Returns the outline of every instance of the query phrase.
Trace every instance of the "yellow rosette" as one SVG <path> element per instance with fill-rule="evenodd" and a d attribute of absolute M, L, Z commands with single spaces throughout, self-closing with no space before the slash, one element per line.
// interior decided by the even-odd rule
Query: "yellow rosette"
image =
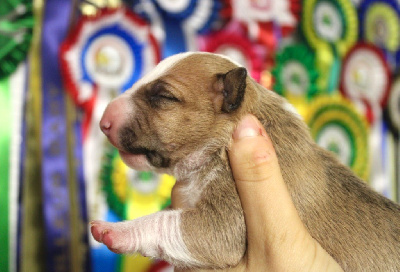
<path fill-rule="evenodd" d="M 309 105 L 309 109 L 304 119 L 310 128 L 311 135 L 320 146 L 335 153 L 340 161 L 351 168 L 362 180 L 367 180 L 369 173 L 369 155 L 368 140 L 369 130 L 367 122 L 363 116 L 359 113 L 351 102 L 338 95 L 333 96 L 321 96 L 317 98 Z"/>
<path fill-rule="evenodd" d="M 357 13 L 353 5 L 350 0 L 305 0 L 303 3 L 303 9 L 301 25 L 302 32 L 308 43 L 316 52 L 317 61 L 316 65 L 321 75 L 317 84 L 321 90 L 327 90 L 332 93 L 336 88 L 338 81 L 340 66 L 340 60 L 357 40 L 358 34 L 358 22 Z"/>

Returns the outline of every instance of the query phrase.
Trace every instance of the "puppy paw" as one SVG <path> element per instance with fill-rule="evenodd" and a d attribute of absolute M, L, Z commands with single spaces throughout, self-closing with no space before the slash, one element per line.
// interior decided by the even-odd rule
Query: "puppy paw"
<path fill-rule="evenodd" d="M 129 226 L 126 226 L 126 222 L 115 223 L 111 223 L 102 221 L 91 221 L 91 233 L 95 240 L 105 245 L 112 251 L 119 254 L 124 253 L 132 253 L 136 251 L 135 245 L 134 236 Z"/>

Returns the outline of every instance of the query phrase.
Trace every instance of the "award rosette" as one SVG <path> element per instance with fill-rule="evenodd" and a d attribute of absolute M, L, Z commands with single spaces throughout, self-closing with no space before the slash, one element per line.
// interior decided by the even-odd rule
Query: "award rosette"
<path fill-rule="evenodd" d="M 118 92 L 122 92 L 129 88 L 142 76 L 156 65 L 160 59 L 159 46 L 146 22 L 128 10 L 122 9 L 102 9 L 94 16 L 82 16 L 76 26 L 64 42 L 61 51 L 61 63 L 65 84 L 68 90 L 77 104 L 84 107 L 90 104 L 96 93 L 96 88 L 100 86 Z"/>
<path fill-rule="evenodd" d="M 272 90 L 285 97 L 302 113 L 306 104 L 318 94 L 318 88 L 316 82 L 318 77 L 318 73 L 314 66 L 315 66 L 315 55 L 307 46 L 303 45 L 286 46 L 283 50 L 276 55 L 276 65 L 272 72 L 275 82 Z"/>
<path fill-rule="evenodd" d="M 368 125 L 365 119 L 360 115 L 351 102 L 339 96 L 320 96 L 311 103 L 305 118 L 306 122 L 310 128 L 311 135 L 320 146 L 335 153 L 340 161 L 351 168 L 358 176 L 364 180 L 368 179 L 369 171 L 369 167 L 368 136 L 369 132 Z"/>
<path fill-rule="evenodd" d="M 383 51 L 373 45 L 364 43 L 360 43 L 356 45 L 349 51 L 344 60 L 341 74 L 340 87 L 341 92 L 347 97 L 358 102 L 366 103 L 369 106 L 374 107 L 378 106 L 384 108 L 387 102 L 391 82 L 391 78 L 389 66 L 385 60 Z"/>
<path fill-rule="evenodd" d="M 221 5 L 220 1 L 214 0 L 204 0 L 200 1 L 194 0 L 135 0 L 134 9 L 140 11 L 151 23 L 153 28 L 158 34 L 157 36 L 163 44 L 163 58 L 167 57 L 171 55 L 183 52 L 197 50 L 195 36 L 200 33 L 204 33 L 212 28 L 213 23 L 217 22 Z"/>
<path fill-rule="evenodd" d="M 386 57 L 390 64 L 391 68 L 396 68 L 400 63 L 400 3 L 394 0 L 367 0 L 362 2 L 359 13 L 360 21 L 360 34 L 362 39 L 369 43 L 371 43 L 384 50 Z"/>
<path fill-rule="evenodd" d="M 390 90 L 390 94 L 387 106 L 387 111 L 390 123 L 392 129 L 394 134 L 398 137 L 400 134 L 400 77 L 398 77 L 393 83 Z"/>
<path fill-rule="evenodd" d="M 276 49 L 281 38 L 290 34 L 296 29 L 300 16 L 301 4 L 301 0 L 287 0 L 275 1 L 269 0 L 263 1 L 241 0 L 231 0 L 232 10 L 232 16 L 234 20 L 237 20 L 245 24 L 249 31 L 249 35 L 252 39 L 264 44 L 271 49 Z"/>
<path fill-rule="evenodd" d="M 301 25 L 304 35 L 311 47 L 317 50 L 324 48 L 332 48 L 340 56 L 344 56 L 353 44 L 357 41 L 358 25 L 357 13 L 353 5 L 350 0 L 305 0 L 303 4 L 302 24 Z"/>
<path fill-rule="evenodd" d="M 200 36 L 198 39 L 199 49 L 202 51 L 210 52 L 224 55 L 229 57 L 247 69 L 255 80 L 259 82 L 261 77 L 261 73 L 264 67 L 264 61 L 267 57 L 267 50 L 262 45 L 254 43 L 249 40 L 245 29 L 243 25 L 237 22 L 233 22 L 226 26 L 223 30 L 211 33 L 207 35 Z"/>
<path fill-rule="evenodd" d="M 1 62 L 0 71 L 0 78 L 4 78 L 14 72 L 21 61 L 25 59 L 27 53 L 30 47 L 34 22 L 32 6 L 32 1 L 26 0 L 19 0 L 15 1 L 7 0 L 2 0 L 0 7 L 0 64 Z"/>
<path fill-rule="evenodd" d="M 302 32 L 308 43 L 316 51 L 317 59 L 317 67 L 320 73 L 318 83 L 319 89 L 326 89 L 330 92 L 336 91 L 340 70 L 340 60 L 357 40 L 358 30 L 358 20 L 356 11 L 350 0 L 305 0 L 303 3 L 303 9 L 301 25 Z"/>

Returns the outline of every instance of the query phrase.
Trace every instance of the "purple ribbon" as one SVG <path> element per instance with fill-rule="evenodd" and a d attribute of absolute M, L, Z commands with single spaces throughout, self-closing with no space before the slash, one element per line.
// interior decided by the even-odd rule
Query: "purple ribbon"
<path fill-rule="evenodd" d="M 67 0 L 47 0 L 44 12 L 42 36 L 42 93 L 43 97 L 42 122 L 42 148 L 43 154 L 42 169 L 43 177 L 42 184 L 44 217 L 45 221 L 46 241 L 46 271 L 71 271 L 70 235 L 70 206 L 68 178 L 67 135 L 67 127 L 66 112 L 63 89 L 59 65 L 59 48 L 66 35 L 71 9 L 71 1 Z"/>
<path fill-rule="evenodd" d="M 74 123 L 75 142 L 76 140 L 74 152 L 76 164 L 76 177 L 78 184 L 79 204 L 80 208 L 80 218 L 84 225 L 84 227 L 88 225 L 88 214 L 86 196 L 86 185 L 84 176 L 83 161 L 83 151 L 82 122 L 78 120 Z M 83 271 L 88 272 L 92 271 L 91 262 L 91 255 L 89 249 L 89 239 L 88 228 L 84 228 L 82 232 L 82 237 L 80 237 L 84 244 L 87 246 L 86 255 L 84 259 L 84 263 L 82 265 Z"/>

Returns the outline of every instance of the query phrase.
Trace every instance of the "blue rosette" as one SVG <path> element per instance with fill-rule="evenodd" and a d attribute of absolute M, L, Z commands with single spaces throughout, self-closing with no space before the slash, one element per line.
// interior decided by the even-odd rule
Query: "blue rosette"
<path fill-rule="evenodd" d="M 400 64 L 400 3 L 395 0 L 366 0 L 361 3 L 359 10 L 360 32 L 360 38 L 365 41 L 373 44 L 383 50 L 387 61 L 392 70 L 396 70 Z"/>
<path fill-rule="evenodd" d="M 154 67 L 160 60 L 160 51 L 158 42 L 152 33 L 149 25 L 144 20 L 125 8 L 111 9 L 106 8 L 98 11 L 95 16 L 82 16 L 61 46 L 60 55 L 61 67 L 63 75 L 64 85 L 76 104 L 84 109 L 86 116 L 84 122 L 84 139 L 96 104 L 102 101 L 104 105 L 115 96 L 131 87 L 135 82 Z"/>
<path fill-rule="evenodd" d="M 68 90 L 78 105 L 83 105 L 90 99 L 93 94 L 92 90 L 93 86 L 100 86 L 116 90 L 122 92 L 129 88 L 141 77 L 159 62 L 160 58 L 158 43 L 148 29 L 147 23 L 126 9 L 101 9 L 96 16 L 85 16 L 81 17 L 77 25 L 64 42 L 61 49 L 61 62 L 65 83 Z"/>
<path fill-rule="evenodd" d="M 148 1 L 144 0 L 136 0 L 134 4 L 134 10 L 138 11 L 150 21 L 154 30 L 158 33 L 158 37 L 163 44 L 163 58 L 178 53 L 197 50 L 196 43 L 196 35 L 204 33 L 211 29 L 213 24 L 217 21 L 222 5 L 220 1 L 212 0 L 204 0 L 200 1 L 194 0 L 152 0 Z"/>

